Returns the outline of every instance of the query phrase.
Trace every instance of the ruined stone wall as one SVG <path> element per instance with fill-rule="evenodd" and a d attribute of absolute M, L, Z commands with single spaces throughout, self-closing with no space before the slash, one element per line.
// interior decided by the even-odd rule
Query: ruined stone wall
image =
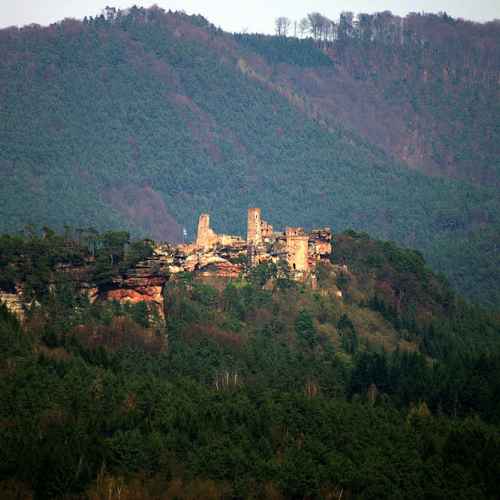
<path fill-rule="evenodd" d="M 245 243 L 243 239 L 238 236 L 223 234 L 217 235 L 210 227 L 210 214 L 202 213 L 199 218 L 197 237 L 195 247 L 206 251 L 217 245 L 228 246 L 237 246 Z M 184 245 L 182 246 L 188 248 Z"/>
<path fill-rule="evenodd" d="M 325 259 L 329 259 L 332 251 L 332 232 L 330 228 L 324 228 L 322 229 L 316 229 L 311 232 L 310 237 L 310 254 L 318 260 Z"/>
<path fill-rule="evenodd" d="M 309 236 L 305 234 L 302 228 L 286 228 L 286 239 L 287 261 L 289 266 L 292 271 L 308 272 L 310 270 L 309 259 Z"/>
<path fill-rule="evenodd" d="M 297 236 L 304 236 L 305 234 L 304 229 L 300 227 L 287 227 L 285 230 L 285 235 L 288 239 L 288 237 Z"/>
<path fill-rule="evenodd" d="M 273 232 L 273 227 L 261 218 L 261 209 L 251 207 L 248 211 L 247 240 L 231 235 L 217 235 L 210 227 L 210 214 L 201 214 L 199 218 L 197 237 L 195 244 L 170 245 L 166 244 L 154 245 L 153 255 L 124 272 L 117 272 L 106 285 L 100 287 L 92 281 L 93 260 L 79 266 L 59 265 L 56 271 L 67 273 L 69 279 L 74 281 L 81 293 L 87 295 L 91 301 L 115 300 L 122 303 L 145 302 L 160 320 L 164 321 L 163 296 L 165 284 L 177 274 L 190 271 L 203 278 L 212 279 L 234 279 L 248 271 L 248 266 L 255 266 L 263 262 L 287 262 L 296 280 L 314 285 L 316 265 L 321 261 L 329 259 L 332 249 L 332 231 L 328 228 L 316 229 L 307 234 L 301 227 L 287 227 L 285 232 Z M 0 290 L 0 302 L 4 302 L 18 317 L 22 318 L 24 306 L 21 286 L 18 294 Z"/>
<path fill-rule="evenodd" d="M 269 241 L 274 236 L 273 233 L 273 226 L 268 223 L 264 220 L 262 218 L 261 223 L 261 232 L 263 241 Z"/>
<path fill-rule="evenodd" d="M 239 246 L 243 244 L 244 244 L 244 240 L 238 236 L 236 236 L 223 234 L 217 236 L 217 242 L 219 245 L 226 246 Z"/>

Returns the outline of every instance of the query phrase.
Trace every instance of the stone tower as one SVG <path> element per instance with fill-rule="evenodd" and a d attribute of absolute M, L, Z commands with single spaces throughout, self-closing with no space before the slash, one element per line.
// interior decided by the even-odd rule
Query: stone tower
<path fill-rule="evenodd" d="M 309 263 L 309 236 L 300 228 L 286 228 L 286 241 L 287 261 L 291 270 L 294 271 L 308 272 L 310 268 Z"/>
<path fill-rule="evenodd" d="M 262 231 L 261 212 L 260 208 L 248 208 L 247 231 L 247 245 L 258 246 L 262 244 Z"/>
<path fill-rule="evenodd" d="M 210 227 L 210 218 L 209 214 L 202 213 L 199 218 L 197 233 L 196 246 L 206 249 L 212 246 L 216 243 L 217 237 L 213 230 Z"/>

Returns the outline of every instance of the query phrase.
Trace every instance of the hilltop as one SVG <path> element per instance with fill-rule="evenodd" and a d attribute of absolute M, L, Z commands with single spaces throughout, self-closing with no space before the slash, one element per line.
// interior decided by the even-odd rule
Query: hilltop
<path fill-rule="evenodd" d="M 1 230 L 18 231 L 27 224 L 103 229 L 122 227 L 158 239 L 181 241 L 184 226 L 192 236 L 199 211 L 214 213 L 217 232 L 244 233 L 239 214 L 249 206 L 261 206 L 279 226 L 293 219 L 299 227 L 330 226 L 337 232 L 349 227 L 420 249 L 435 269 L 445 273 L 455 288 L 489 305 L 498 304 L 498 248 L 500 203 L 498 199 L 498 105 L 498 24 L 479 25 L 431 16 L 407 18 L 412 35 L 404 44 L 385 28 L 398 23 L 396 17 L 378 17 L 380 35 L 363 39 L 353 35 L 339 43 L 224 33 L 199 16 L 135 8 L 82 21 L 66 20 L 45 28 L 33 26 L 0 30 L 0 114 Z M 447 49 L 451 38 L 463 49 Z"/>
<path fill-rule="evenodd" d="M 0 400 L 5 403 L 0 406 L 0 497 L 5 498 L 188 498 L 428 498 L 496 498 L 500 447 L 499 427 L 500 317 L 459 298 L 446 282 L 428 268 L 421 254 L 351 231 L 328 238 L 315 268 L 316 286 L 286 266 L 274 266 L 271 253 L 260 263 L 234 256 L 232 276 L 210 252 L 224 253 L 224 234 L 207 242 L 207 225 L 201 224 L 199 244 L 186 255 L 188 244 L 167 249 L 150 241 L 130 241 L 127 232 L 83 233 L 75 240 L 48 230 L 41 236 L 0 238 L 0 289 L 17 284 L 26 305 L 21 323 L 0 304 Z M 317 233 L 308 234 L 311 249 L 317 248 Z M 257 233 L 249 227 L 249 242 L 254 245 Z M 298 236 L 287 231 L 286 240 Z"/>

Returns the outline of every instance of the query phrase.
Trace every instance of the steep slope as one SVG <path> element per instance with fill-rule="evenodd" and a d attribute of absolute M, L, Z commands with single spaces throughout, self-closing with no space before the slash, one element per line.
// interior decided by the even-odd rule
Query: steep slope
<path fill-rule="evenodd" d="M 256 35 L 237 35 L 238 40 L 253 52 L 257 52 L 264 58 L 255 69 L 277 87 L 291 90 L 307 102 L 307 111 L 327 122 L 342 123 L 408 166 L 426 173 L 465 180 L 478 184 L 500 186 L 500 130 L 498 124 L 500 108 L 500 25 L 498 21 L 482 24 L 453 19 L 446 15 L 411 14 L 403 18 L 385 12 L 372 15 L 361 14 L 353 21 L 349 20 L 343 37 L 338 24 L 336 40 L 309 40 L 305 42 L 322 48 L 323 59 L 306 57 L 303 41 L 291 38 Z"/>
<path fill-rule="evenodd" d="M 265 75 L 266 63 L 233 37 L 216 29 L 201 18 L 163 12 L 158 9 L 133 9 L 109 20 L 101 18 L 83 22 L 67 21 L 46 28 L 32 27 L 0 31 L 0 168 L 1 230 L 18 231 L 25 223 L 106 227 L 124 227 L 159 238 L 179 240 L 184 225 L 192 236 L 198 212 L 211 211 L 218 231 L 244 232 L 244 212 L 247 206 L 261 206 L 276 225 L 331 225 L 336 231 L 350 226 L 421 249 L 436 269 L 446 272 L 454 285 L 472 296 L 492 304 L 500 302 L 498 287 L 498 239 L 499 203 L 496 191 L 450 180 L 431 178 L 409 170 L 358 135 L 309 112 L 306 101 L 288 87 L 281 88 Z M 330 60 L 312 44 L 305 42 L 305 65 L 312 56 L 329 71 Z"/>
<path fill-rule="evenodd" d="M 94 256 L 95 249 L 49 232 L 42 238 L 0 238 L 0 283 L 12 273 L 31 286 L 39 305 L 28 310 L 22 325 L 0 304 L 0 498 L 148 499 L 239 498 L 243 499 L 322 498 L 455 498 L 496 499 L 500 458 L 500 315 L 466 304 L 427 268 L 420 254 L 349 231 L 336 237 L 332 263 L 323 261 L 316 290 L 290 280 L 284 271 L 262 263 L 247 274 L 210 285 L 204 271 L 169 275 L 157 267 L 155 272 L 168 282 L 163 289 L 166 328 L 149 315 L 146 303 L 110 302 L 121 297 L 100 294 L 92 303 L 82 285 L 82 261 L 94 277 L 101 263 L 115 262 L 110 274 L 100 282 L 101 290 L 126 276 L 144 276 L 147 242 L 136 242 L 126 248 L 109 233 Z"/>

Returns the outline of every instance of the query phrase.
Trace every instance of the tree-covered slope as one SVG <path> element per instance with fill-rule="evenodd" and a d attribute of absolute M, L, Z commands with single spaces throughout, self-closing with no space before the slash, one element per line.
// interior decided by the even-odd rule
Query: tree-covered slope
<path fill-rule="evenodd" d="M 97 271 L 100 262 L 115 262 L 108 280 L 135 266 L 139 241 L 124 249 L 112 234 L 96 235 L 97 247 L 46 231 L 45 237 L 0 237 L 0 283 L 17 277 L 30 287 L 34 301 L 21 324 L 0 303 L 0 498 L 76 499 L 311 498 L 387 499 L 402 498 L 497 498 L 500 457 L 500 316 L 466 303 L 426 266 L 421 254 L 350 231 L 336 236 L 331 261 L 321 263 L 317 289 L 287 279 L 285 268 L 277 275 L 272 265 L 261 264 L 246 275 L 212 285 L 203 272 L 173 275 L 163 290 L 166 328 L 151 320 L 144 303 L 91 302 L 75 281 L 82 261 Z"/>
<path fill-rule="evenodd" d="M 321 117 L 307 112 L 307 103 L 291 90 L 283 89 L 257 71 L 259 57 L 232 36 L 219 31 L 199 17 L 163 13 L 158 9 L 133 9 L 127 13 L 80 22 L 67 20 L 47 28 L 8 29 L 0 31 L 0 170 L 1 230 L 14 232 L 28 223 L 58 226 L 124 227 L 159 238 L 180 239 L 182 225 L 187 227 L 191 238 L 200 211 L 210 211 L 217 231 L 243 232 L 247 206 L 260 206 L 273 225 L 331 225 L 335 230 L 350 227 L 421 249 L 436 269 L 446 273 L 454 285 L 477 299 L 493 304 L 498 303 L 498 251 L 499 203 L 496 191 L 450 180 L 431 178 L 411 171 L 352 131 L 347 132 L 337 123 L 323 123 Z M 312 51 L 315 64 L 328 64 L 312 43 L 296 49 L 301 64 L 308 60 L 303 51 Z"/>
<path fill-rule="evenodd" d="M 317 114 L 327 121 L 340 122 L 410 167 L 429 174 L 467 180 L 480 185 L 500 185 L 500 131 L 497 123 L 500 110 L 500 22 L 492 21 L 484 24 L 452 18 L 445 14 L 412 13 L 403 18 L 386 11 L 369 15 L 344 12 L 336 22 L 315 12 L 303 20 L 305 40 L 284 36 L 236 35 L 239 43 L 262 56 L 258 69 L 267 79 L 280 88 L 291 89 L 307 102 L 309 114 Z"/>

